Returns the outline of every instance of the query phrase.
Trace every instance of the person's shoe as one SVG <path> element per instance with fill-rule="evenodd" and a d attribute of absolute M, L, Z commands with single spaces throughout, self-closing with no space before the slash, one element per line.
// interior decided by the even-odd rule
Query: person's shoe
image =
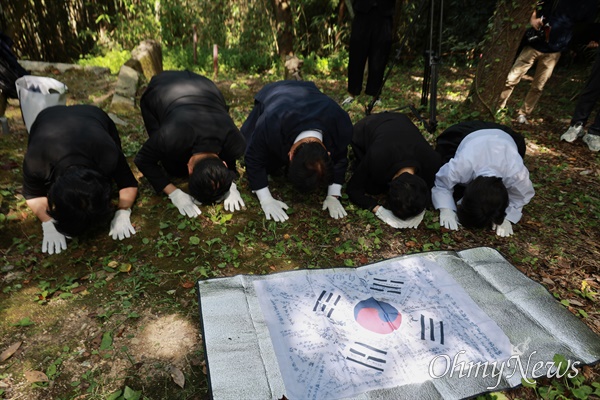
<path fill-rule="evenodd" d="M 523 114 L 519 114 L 517 119 L 517 123 L 522 124 L 528 124 L 528 122 L 526 116 Z"/>
<path fill-rule="evenodd" d="M 561 135 L 560 139 L 570 143 L 574 142 L 577 139 L 584 136 L 585 132 L 583 130 L 583 125 L 580 123 L 578 123 L 574 125 L 569 127 L 567 131 L 562 135 Z"/>
<path fill-rule="evenodd" d="M 355 99 L 355 97 L 353 96 L 349 96 L 340 104 L 343 106 L 351 104 Z"/>
<path fill-rule="evenodd" d="M 600 151 L 600 136 L 598 135 L 590 134 L 588 133 L 583 136 L 582 140 L 587 144 L 589 149 L 594 152 L 596 152 Z"/>

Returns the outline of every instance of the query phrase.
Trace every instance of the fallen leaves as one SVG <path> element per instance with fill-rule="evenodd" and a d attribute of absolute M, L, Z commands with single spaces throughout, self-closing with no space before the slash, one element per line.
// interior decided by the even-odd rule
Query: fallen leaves
<path fill-rule="evenodd" d="M 40 382 L 49 382 L 49 379 L 46 374 L 40 371 L 26 371 L 24 374 L 26 380 L 31 383 Z"/>
<path fill-rule="evenodd" d="M 0 354 L 0 362 L 3 362 L 12 356 L 20 347 L 22 343 L 21 341 L 12 344 L 5 350 L 1 353 Z"/>
<path fill-rule="evenodd" d="M 185 385 L 185 378 L 183 372 L 179 369 L 173 366 L 170 366 L 169 371 L 170 375 L 172 378 L 175 384 L 176 384 L 183 389 Z"/>
<path fill-rule="evenodd" d="M 186 281 L 182 283 L 181 286 L 186 289 L 190 289 L 190 288 L 194 287 L 195 283 L 192 281 Z"/>

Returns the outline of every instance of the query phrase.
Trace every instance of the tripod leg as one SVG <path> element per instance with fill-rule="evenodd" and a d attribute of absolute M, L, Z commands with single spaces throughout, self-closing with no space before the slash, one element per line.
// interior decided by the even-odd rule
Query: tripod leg
<path fill-rule="evenodd" d="M 421 93 L 421 106 L 426 107 L 428 103 L 428 98 L 430 89 L 431 77 L 431 68 L 430 51 L 425 51 L 425 64 L 423 77 L 423 81 Z"/>
<path fill-rule="evenodd" d="M 438 65 L 435 60 L 431 68 L 431 80 L 430 103 L 430 108 L 429 127 L 428 132 L 433 133 L 437 126 L 436 114 L 437 104 L 437 93 L 438 71 Z"/>

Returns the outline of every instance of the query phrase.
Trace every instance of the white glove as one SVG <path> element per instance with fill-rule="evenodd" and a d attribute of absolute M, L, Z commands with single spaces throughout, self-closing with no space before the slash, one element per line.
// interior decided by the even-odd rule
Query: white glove
<path fill-rule="evenodd" d="M 173 204 L 177 207 L 181 215 L 186 215 L 191 218 L 195 217 L 201 214 L 201 212 L 197 205 L 193 202 L 193 197 L 179 189 L 176 189 L 168 196 L 171 200 Z"/>
<path fill-rule="evenodd" d="M 501 237 L 508 237 L 512 235 L 513 233 L 512 225 L 510 221 L 505 218 L 503 222 L 499 225 L 494 224 L 493 228 L 496 230 L 496 234 Z"/>
<path fill-rule="evenodd" d="M 124 210 L 119 208 L 116 212 L 111 222 L 110 227 L 109 236 L 111 236 L 113 240 L 120 239 L 118 240 L 123 240 L 124 238 L 128 238 L 136 233 L 135 229 L 132 225 L 130 221 L 131 209 Z"/>
<path fill-rule="evenodd" d="M 455 211 L 450 209 L 444 208 L 440 208 L 440 225 L 448 229 L 453 230 L 458 230 L 458 219 Z"/>
<path fill-rule="evenodd" d="M 402 226 L 402 228 L 411 228 L 416 229 L 423 219 L 424 218 L 425 210 L 423 210 L 420 214 L 404 220 L 402 220 L 405 226 Z"/>
<path fill-rule="evenodd" d="M 256 191 L 256 193 L 267 220 L 273 219 L 274 221 L 281 222 L 285 222 L 289 217 L 285 211 L 289 207 L 284 202 L 274 199 L 270 193 L 268 187 Z"/>
<path fill-rule="evenodd" d="M 322 210 L 329 210 L 330 217 L 337 219 L 347 216 L 347 213 L 342 205 L 338 199 L 333 196 L 329 195 L 324 199 Z"/>
<path fill-rule="evenodd" d="M 245 206 L 245 204 L 241 197 L 240 193 L 237 189 L 235 182 L 232 182 L 230 189 L 224 201 L 224 209 L 231 212 L 238 211 Z"/>
<path fill-rule="evenodd" d="M 42 252 L 50 254 L 59 254 L 62 250 L 66 250 L 66 237 L 62 234 L 56 230 L 56 228 L 54 224 L 55 220 L 51 220 L 42 223 L 43 237 Z"/>
<path fill-rule="evenodd" d="M 387 224 L 395 228 L 403 228 L 403 221 L 394 215 L 393 212 L 387 209 L 382 206 L 379 206 L 375 214 L 378 218 Z"/>

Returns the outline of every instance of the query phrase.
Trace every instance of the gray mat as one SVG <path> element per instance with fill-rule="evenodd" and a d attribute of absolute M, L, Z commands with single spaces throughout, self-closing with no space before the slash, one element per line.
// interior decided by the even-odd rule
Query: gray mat
<path fill-rule="evenodd" d="M 309 398 L 393 399 L 461 399 L 492 391 L 504 390 L 521 385 L 521 379 L 558 374 L 552 361 L 556 353 L 568 360 L 567 373 L 575 373 L 574 365 L 592 364 L 600 360 L 600 338 L 582 322 L 557 302 L 544 287 L 523 275 L 494 249 L 483 247 L 456 252 L 443 251 L 407 255 L 358 268 L 335 268 L 320 270 L 300 270 L 262 276 L 238 275 L 233 277 L 198 281 L 198 293 L 210 388 L 213 399 L 281 399 L 284 395 L 291 400 Z M 318 379 L 336 375 L 337 382 L 346 379 L 335 371 L 326 371 L 324 366 L 331 366 L 333 361 L 323 364 L 313 362 L 307 354 L 293 354 L 291 346 L 289 357 L 286 351 L 288 330 L 278 332 L 277 319 L 285 304 L 278 306 L 264 294 L 273 290 L 276 282 L 299 281 L 312 283 L 324 278 L 333 277 L 351 282 L 376 276 L 375 271 L 391 268 L 407 278 L 403 265 L 422 264 L 440 276 L 448 275 L 455 286 L 449 285 L 450 297 L 439 297 L 444 290 L 431 290 L 443 301 L 455 295 L 459 299 L 466 293 L 464 301 L 474 303 L 477 309 L 471 318 L 489 318 L 486 330 L 506 338 L 511 346 L 511 355 L 502 354 L 500 359 L 472 359 L 471 370 L 447 369 L 444 374 L 430 371 L 427 379 L 413 379 L 420 372 L 409 363 L 400 373 L 407 374 L 404 385 L 389 386 L 398 376 L 369 380 L 370 388 L 358 385 L 353 394 L 348 395 L 352 382 L 340 386 L 340 396 L 325 390 Z M 402 304 L 403 319 L 398 332 L 412 324 L 419 330 L 418 310 L 404 314 L 414 300 L 405 294 L 373 295 L 391 304 Z M 444 360 L 439 354 L 448 354 L 449 363 L 461 347 L 447 351 L 435 346 L 428 349 L 433 353 L 414 352 L 413 356 Z M 348 339 L 348 327 L 333 316 L 320 314 L 312 317 L 316 321 L 328 320 L 331 326 L 338 325 L 341 336 L 332 340 Z M 346 365 L 349 347 L 340 343 L 341 375 L 356 376 L 356 365 Z M 450 321 L 446 328 L 446 344 L 451 343 L 451 330 L 461 329 L 467 341 L 478 332 L 470 332 L 468 325 Z M 385 369 L 374 368 L 382 361 L 390 372 L 392 361 L 378 360 L 363 367 L 365 376 L 375 377 Z M 304 360 L 317 371 L 299 371 L 303 376 L 291 376 L 297 369 L 296 360 Z M 288 302 L 303 301 L 299 292 L 289 294 Z M 426 326 L 421 311 L 421 339 L 425 339 Z M 343 295 L 347 289 L 345 285 L 336 289 Z M 306 385 L 306 392 L 297 391 L 302 385 Z M 410 349 L 415 350 L 411 342 L 407 342 Z"/>

